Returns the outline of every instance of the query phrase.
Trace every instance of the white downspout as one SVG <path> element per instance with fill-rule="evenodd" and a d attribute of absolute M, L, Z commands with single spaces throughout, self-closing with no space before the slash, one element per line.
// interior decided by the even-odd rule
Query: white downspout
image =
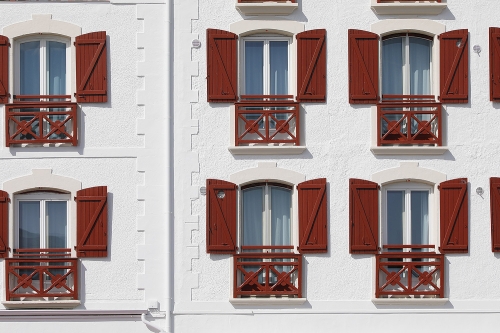
<path fill-rule="evenodd" d="M 146 314 L 142 313 L 144 314 L 141 314 L 141 319 L 142 321 L 145 325 L 150 327 L 159 331 L 159 333 L 167 333 L 164 330 L 155 324 L 151 322 L 146 319 Z M 169 317 L 168 315 L 167 318 Z M 168 318 L 167 321 L 168 323 Z"/>

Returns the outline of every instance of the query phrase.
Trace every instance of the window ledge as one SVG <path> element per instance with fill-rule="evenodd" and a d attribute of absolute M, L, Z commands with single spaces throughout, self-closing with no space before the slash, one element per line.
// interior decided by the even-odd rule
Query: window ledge
<path fill-rule="evenodd" d="M 425 2 L 403 3 L 377 3 L 377 0 L 372 0 L 371 8 L 376 14 L 387 15 L 438 15 L 447 7 L 446 3 Z"/>
<path fill-rule="evenodd" d="M 249 305 L 254 306 L 263 305 L 261 306 L 270 305 L 290 305 L 292 306 L 304 304 L 308 300 L 305 298 L 279 298 L 271 297 L 269 298 L 229 298 L 229 302 L 234 305 Z"/>
<path fill-rule="evenodd" d="M 288 2 L 284 3 L 272 2 L 267 2 L 263 3 L 237 3 L 235 6 L 238 11 L 245 15 L 289 15 L 298 7 L 298 3 L 294 3 Z"/>
<path fill-rule="evenodd" d="M 448 151 L 448 146 L 384 146 L 382 147 L 371 147 L 370 149 L 374 155 L 441 155 Z"/>
<path fill-rule="evenodd" d="M 74 308 L 80 305 L 82 303 L 78 300 L 55 300 L 53 301 L 4 301 L 0 303 L 8 309 L 69 309 Z"/>
<path fill-rule="evenodd" d="M 306 146 L 232 146 L 227 149 L 234 155 L 298 155 L 302 153 L 306 150 Z"/>
<path fill-rule="evenodd" d="M 374 298 L 372 300 L 373 304 L 378 305 L 413 305 L 411 306 L 420 305 L 443 305 L 450 301 L 448 298 Z"/>

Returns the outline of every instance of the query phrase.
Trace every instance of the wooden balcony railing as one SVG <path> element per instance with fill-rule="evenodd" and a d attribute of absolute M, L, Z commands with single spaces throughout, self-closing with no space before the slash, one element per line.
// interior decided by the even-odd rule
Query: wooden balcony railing
<path fill-rule="evenodd" d="M 410 3 L 427 2 L 433 2 L 440 3 L 443 1 L 441 0 L 403 0 L 377 0 L 377 3 Z"/>
<path fill-rule="evenodd" d="M 286 95 L 266 96 L 253 96 L 245 95 L 240 97 L 243 101 L 235 104 L 236 114 L 235 137 L 236 139 L 235 146 L 258 144 L 277 144 L 300 145 L 300 128 L 299 103 L 289 99 L 293 96 Z"/>
<path fill-rule="evenodd" d="M 377 105 L 377 118 L 378 122 L 377 131 L 377 142 L 378 146 L 398 144 L 403 145 L 429 145 L 442 146 L 442 107 L 440 103 L 421 101 L 400 101 L 385 101 Z"/>
<path fill-rule="evenodd" d="M 5 259 L 5 271 L 6 301 L 27 300 L 35 298 L 43 298 L 47 300 L 61 299 L 68 300 L 78 300 L 78 277 L 77 258 L 70 258 L 71 253 L 70 249 L 19 249 L 15 250 L 14 257 Z"/>
<path fill-rule="evenodd" d="M 234 256 L 234 283 L 233 298 L 256 296 L 266 297 L 273 296 L 295 297 L 302 298 L 301 280 L 302 262 L 302 255 L 291 253 L 285 253 L 286 249 L 290 249 L 294 247 L 266 247 L 252 246 L 250 247 L 243 247 L 242 250 L 258 251 L 260 252 L 243 253 Z M 269 253 L 269 251 L 284 251 L 282 252 L 275 252 Z"/>
<path fill-rule="evenodd" d="M 14 97 L 14 102 L 5 106 L 6 145 L 7 147 L 13 144 L 66 144 L 77 145 L 77 104 L 70 102 L 70 95 L 53 95 L 49 96 L 31 95 L 18 95 Z"/>
<path fill-rule="evenodd" d="M 445 277 L 444 255 L 433 252 L 434 245 L 409 246 L 407 245 L 393 245 L 391 246 L 384 246 L 384 250 L 390 251 L 376 255 L 376 290 L 375 294 L 376 298 L 401 297 L 409 297 L 416 298 L 427 297 L 444 298 L 444 275 Z"/>
<path fill-rule="evenodd" d="M 238 0 L 238 3 L 255 3 L 272 2 L 276 2 L 283 3 L 287 2 L 296 3 L 296 0 Z"/>

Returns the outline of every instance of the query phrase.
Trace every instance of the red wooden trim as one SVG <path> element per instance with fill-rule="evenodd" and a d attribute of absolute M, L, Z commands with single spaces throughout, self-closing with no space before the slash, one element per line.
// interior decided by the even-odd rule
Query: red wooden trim
<path fill-rule="evenodd" d="M 440 253 L 468 253 L 468 199 L 467 178 L 460 178 L 443 182 L 439 185 L 440 195 Z"/>
<path fill-rule="evenodd" d="M 403 3 L 407 2 L 408 3 L 418 3 L 422 2 L 433 3 L 433 2 L 437 3 L 441 3 L 443 1 L 441 0 L 425 0 L 421 1 L 417 0 L 377 0 L 377 3 L 397 3 L 395 2 Z"/>
<path fill-rule="evenodd" d="M 379 36 L 373 33 L 365 31 L 349 29 L 348 34 L 349 80 L 349 103 L 354 104 L 374 104 L 378 101 L 379 95 L 378 83 L 379 55 Z"/>
<path fill-rule="evenodd" d="M 0 190 L 0 258 L 4 258 L 8 257 L 8 253 L 10 249 L 8 241 L 9 241 L 9 221 L 8 216 L 9 200 L 9 196 L 7 192 Z"/>
<path fill-rule="evenodd" d="M 469 56 L 468 37 L 468 29 L 462 29 L 447 32 L 439 35 L 440 43 L 440 71 L 441 93 L 440 100 L 444 103 L 468 103 L 468 60 Z"/>
<path fill-rule="evenodd" d="M 8 37 L 0 35 L 0 104 L 8 103 L 9 93 L 9 46 L 10 46 Z"/>
<path fill-rule="evenodd" d="M 207 98 L 208 102 L 233 102 L 237 101 L 237 47 L 237 35 L 226 31 L 214 29 L 207 29 Z"/>
<path fill-rule="evenodd" d="M 303 32 L 296 35 L 297 43 L 297 101 L 302 102 L 326 102 L 326 50 L 326 29 L 318 29 Z"/>
<path fill-rule="evenodd" d="M 490 180 L 490 205 L 491 227 L 491 240 L 492 252 L 500 252 L 500 178 L 496 177 L 492 177 Z"/>
<path fill-rule="evenodd" d="M 349 179 L 349 231 L 350 235 L 349 248 L 349 253 L 355 254 L 366 253 L 377 253 L 379 249 L 378 246 L 378 207 L 379 185 L 370 181 L 358 179 Z"/>
<path fill-rule="evenodd" d="M 84 103 L 90 103 L 92 102 L 103 103 L 107 102 L 107 56 L 106 35 L 106 31 L 99 31 L 78 36 L 75 40 L 76 54 L 76 71 L 77 89 L 76 94 L 77 102 Z"/>
<path fill-rule="evenodd" d="M 296 3 L 296 0 L 238 0 L 238 3 L 260 3 L 269 2 L 273 2 L 286 3 L 284 2 Z"/>
<path fill-rule="evenodd" d="M 434 249 L 435 247 L 435 245 L 384 245 L 383 244 L 382 249 Z M 430 252 L 425 252 L 428 253 Z"/>
<path fill-rule="evenodd" d="M 327 208 L 328 206 L 326 188 L 326 178 L 320 178 L 303 182 L 297 185 L 299 206 L 298 210 L 299 216 L 299 252 L 304 253 L 318 253 L 327 252 L 328 246 L 328 217 Z"/>
<path fill-rule="evenodd" d="M 496 102 L 500 101 L 500 28 L 494 27 L 489 27 L 489 48 L 490 52 L 489 56 L 490 88 L 490 101 L 494 101 Z"/>

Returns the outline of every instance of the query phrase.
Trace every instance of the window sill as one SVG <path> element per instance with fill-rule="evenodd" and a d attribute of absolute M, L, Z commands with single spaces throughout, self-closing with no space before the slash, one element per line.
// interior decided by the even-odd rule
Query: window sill
<path fill-rule="evenodd" d="M 411 3 L 377 3 L 377 0 L 372 0 L 371 8 L 376 14 L 385 15 L 438 15 L 447 7 L 446 3 L 417 2 Z"/>
<path fill-rule="evenodd" d="M 373 304 L 378 305 L 410 305 L 414 306 L 421 305 L 443 305 L 450 301 L 448 298 L 380 298 L 376 299 L 372 299 Z"/>
<path fill-rule="evenodd" d="M 371 147 L 370 149 L 374 155 L 441 155 L 448 151 L 448 146 L 384 146 L 382 147 Z"/>
<path fill-rule="evenodd" d="M 77 307 L 82 303 L 78 300 L 56 300 L 52 301 L 4 301 L 0 303 L 7 309 L 71 309 Z"/>
<path fill-rule="evenodd" d="M 232 146 L 227 149 L 234 155 L 298 155 L 302 153 L 306 150 L 306 146 Z"/>
<path fill-rule="evenodd" d="M 279 298 L 271 297 L 269 298 L 229 298 L 229 302 L 234 305 L 245 305 L 256 306 L 263 305 L 261 306 L 272 305 L 284 305 L 282 306 L 288 305 L 292 306 L 304 304 L 308 300 L 305 298 Z"/>
<path fill-rule="evenodd" d="M 284 3 L 270 2 L 264 3 L 237 3 L 235 6 L 238 11 L 243 14 L 248 16 L 257 15 L 289 15 L 298 7 L 298 3 L 294 3 L 288 2 Z"/>

